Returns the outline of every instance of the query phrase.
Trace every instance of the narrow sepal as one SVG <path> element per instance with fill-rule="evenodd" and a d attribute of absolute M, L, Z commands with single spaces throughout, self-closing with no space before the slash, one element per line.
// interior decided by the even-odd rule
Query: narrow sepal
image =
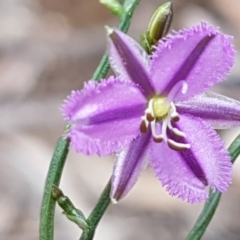
<path fill-rule="evenodd" d="M 142 134 L 130 144 L 131 145 L 118 154 L 116 160 L 112 177 L 111 199 L 115 203 L 127 195 L 128 192 L 132 189 L 139 177 L 142 172 L 146 167 L 148 163 L 148 148 L 150 136 L 150 130 L 147 134 Z"/>

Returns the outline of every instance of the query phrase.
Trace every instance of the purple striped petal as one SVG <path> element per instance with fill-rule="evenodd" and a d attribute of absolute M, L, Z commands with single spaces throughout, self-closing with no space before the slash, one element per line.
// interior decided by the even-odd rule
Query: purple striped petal
<path fill-rule="evenodd" d="M 134 83 L 121 80 L 112 77 L 108 80 L 104 80 L 98 84 L 92 81 L 87 82 L 82 91 L 74 91 L 65 102 L 62 108 L 62 111 L 65 116 L 66 120 L 73 123 L 67 136 L 71 137 L 71 145 L 74 146 L 77 152 L 82 152 L 88 155 L 96 153 L 99 155 L 109 154 L 120 150 L 138 136 L 141 122 L 141 117 L 144 113 L 144 110 L 146 106 L 146 100 L 139 89 Z"/>
<path fill-rule="evenodd" d="M 225 191 L 231 182 L 232 165 L 227 151 L 224 147 L 224 144 L 214 130 L 206 123 L 199 118 L 185 115 L 181 115 L 177 127 L 186 134 L 186 138 L 184 140 L 178 139 L 174 139 L 176 142 L 188 143 L 192 146 L 189 150 L 175 151 L 169 148 L 165 142 L 161 144 L 153 143 L 151 145 L 151 149 L 150 162 L 158 178 L 166 188 L 172 196 L 176 196 L 191 203 L 205 200 L 208 196 L 208 192 L 205 185 L 209 184 L 214 190 Z"/>
<path fill-rule="evenodd" d="M 109 32 L 109 50 L 110 62 L 113 69 L 122 79 L 127 79 L 132 81 L 138 84 L 141 88 L 143 93 L 148 97 L 154 94 L 154 90 L 152 86 L 151 87 L 151 82 L 149 78 L 149 60 L 147 55 L 143 49 L 131 38 L 122 32 L 118 30 L 114 30 L 110 29 Z"/>
<path fill-rule="evenodd" d="M 177 111 L 181 114 L 182 113 L 187 113 L 197 117 L 204 119 L 207 123 L 211 124 L 212 127 L 216 129 L 221 129 L 228 128 L 236 126 L 240 126 L 240 102 L 238 101 L 216 93 L 211 92 L 207 92 L 202 94 L 183 102 L 176 102 Z"/>
<path fill-rule="evenodd" d="M 151 134 L 149 130 L 147 134 L 141 134 L 138 138 L 133 141 L 130 146 L 122 151 L 117 157 L 113 173 L 112 179 L 111 200 L 115 203 L 124 197 L 132 188 L 135 184 L 139 177 L 141 173 L 146 167 L 148 163 L 148 157 L 147 159 L 148 151 L 148 147 Z"/>
<path fill-rule="evenodd" d="M 151 73 L 153 83 L 158 93 L 167 95 L 176 83 L 184 79 L 188 85 L 188 92 L 185 94 L 178 94 L 175 99 L 179 101 L 188 99 L 207 90 L 214 85 L 224 79 L 229 72 L 234 62 L 235 51 L 231 43 L 232 38 L 229 36 L 221 34 L 215 27 L 211 26 L 204 22 L 201 23 L 201 24 L 192 28 L 182 30 L 178 32 L 173 32 L 173 35 L 168 36 L 158 45 L 152 58 Z"/>

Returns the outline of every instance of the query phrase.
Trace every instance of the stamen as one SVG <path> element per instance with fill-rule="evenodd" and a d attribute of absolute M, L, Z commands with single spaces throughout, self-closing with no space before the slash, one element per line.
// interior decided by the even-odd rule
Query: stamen
<path fill-rule="evenodd" d="M 148 113 L 152 115 L 153 116 L 154 116 L 153 105 L 154 98 L 153 100 L 153 98 L 151 99 L 150 100 L 148 104 L 148 107 L 145 112 L 145 114 L 149 114 Z"/>
<path fill-rule="evenodd" d="M 182 94 L 186 94 L 188 87 L 188 83 L 187 85 L 186 81 L 180 81 L 176 83 L 173 87 L 169 93 L 167 97 L 167 101 L 170 103 L 171 103 L 179 92 L 180 90 Z"/>
<path fill-rule="evenodd" d="M 174 150 L 178 151 L 182 151 L 185 150 L 190 149 L 191 145 L 190 147 L 190 144 L 178 143 L 170 139 L 168 139 L 167 142 L 169 147 Z"/>
<path fill-rule="evenodd" d="M 171 121 L 168 121 L 167 124 L 168 128 L 177 136 L 180 137 L 184 137 L 187 135 L 185 133 L 176 128 L 172 126 Z"/>
<path fill-rule="evenodd" d="M 146 119 L 150 122 L 151 122 L 155 119 L 153 115 L 150 113 L 146 113 Z"/>
<path fill-rule="evenodd" d="M 167 132 L 168 128 L 176 137 L 186 137 L 186 134 L 177 128 L 172 126 L 172 121 L 176 122 L 180 119 L 175 105 L 173 101 L 172 101 L 176 94 L 181 90 L 182 93 L 186 93 L 187 89 L 187 83 L 184 81 L 180 81 L 174 86 L 169 95 L 167 99 L 164 97 L 157 97 L 150 99 L 149 104 L 148 102 L 148 107 L 145 111 L 145 115 L 142 117 L 142 121 L 140 127 L 141 132 L 146 133 L 150 123 L 151 132 L 154 142 L 159 143 L 163 141 L 167 142 L 168 146 L 172 149 L 178 151 L 182 151 L 190 148 L 190 144 L 180 143 L 170 139 L 168 139 Z M 157 133 L 159 129 L 160 125 L 157 124 L 161 124 L 161 134 Z M 169 103 L 165 103 L 168 99 Z M 162 123 L 158 123 L 159 120 Z"/>
<path fill-rule="evenodd" d="M 171 117 L 174 122 L 180 121 L 178 120 L 180 119 L 175 105 L 172 101 L 171 104 Z"/>
<path fill-rule="evenodd" d="M 157 137 L 153 137 L 154 142 L 159 143 L 161 143 L 164 139 L 163 138 L 159 136 L 160 137 L 155 138 Z"/>
<path fill-rule="evenodd" d="M 162 135 L 164 140 L 166 141 L 167 139 L 167 130 L 168 122 L 168 118 L 164 120 L 162 124 Z"/>
<path fill-rule="evenodd" d="M 156 142 L 159 141 L 161 142 L 164 139 L 163 131 L 162 134 L 157 134 L 156 131 L 156 121 L 154 121 L 150 123 L 151 127 L 151 130 L 154 141 L 156 138 Z M 161 138 L 161 141 L 160 140 Z"/>
<path fill-rule="evenodd" d="M 146 133 L 147 131 L 148 125 L 149 123 L 144 119 L 146 118 L 142 118 L 142 121 L 140 125 L 140 130 L 142 133 Z"/>
<path fill-rule="evenodd" d="M 172 113 L 171 118 L 171 120 L 175 122 L 178 122 L 180 119 L 177 113 L 177 115 L 173 115 Z"/>
<path fill-rule="evenodd" d="M 140 126 L 140 130 L 142 133 L 146 133 L 147 131 L 147 129 L 150 121 L 151 123 L 154 119 L 153 115 L 154 117 L 154 115 L 152 107 L 152 102 L 153 102 L 152 98 L 149 102 L 148 107 L 145 111 L 145 116 L 142 117 L 142 121 Z"/>
<path fill-rule="evenodd" d="M 172 102 L 170 103 L 171 107 L 171 114 L 177 114 L 178 115 L 175 104 Z"/>
<path fill-rule="evenodd" d="M 169 129 L 177 136 L 180 137 L 186 137 L 186 134 L 178 129 L 171 126 L 171 128 L 168 124 Z"/>

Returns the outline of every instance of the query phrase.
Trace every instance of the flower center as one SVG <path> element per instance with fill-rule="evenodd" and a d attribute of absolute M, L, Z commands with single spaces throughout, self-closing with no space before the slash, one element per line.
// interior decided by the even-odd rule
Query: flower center
<path fill-rule="evenodd" d="M 166 103 L 166 97 L 157 96 L 150 100 L 151 101 L 152 99 L 152 106 L 154 117 L 157 119 L 164 119 L 167 115 L 170 109 L 170 105 Z"/>
<path fill-rule="evenodd" d="M 176 86 L 175 85 L 168 95 L 168 97 L 160 96 L 155 96 L 151 98 L 148 104 L 148 108 L 145 110 L 145 114 L 142 118 L 142 122 L 140 128 L 141 132 L 145 133 L 150 126 L 154 142 L 160 143 L 164 140 L 168 145 L 171 149 L 179 151 L 185 150 L 190 148 L 190 144 L 183 143 L 179 143 L 169 138 L 169 134 L 167 132 L 169 129 L 170 133 L 178 138 L 183 138 L 186 136 L 184 132 L 172 126 L 172 123 L 179 121 L 179 116 L 175 105 L 173 101 L 174 96 L 175 96 L 180 88 L 182 89 L 182 93 L 186 93 L 187 86 L 186 86 L 184 81 L 180 81 Z"/>

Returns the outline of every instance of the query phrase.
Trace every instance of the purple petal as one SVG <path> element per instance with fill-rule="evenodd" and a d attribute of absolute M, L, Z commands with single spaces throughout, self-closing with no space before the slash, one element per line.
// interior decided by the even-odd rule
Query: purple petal
<path fill-rule="evenodd" d="M 122 32 L 118 30 L 110 30 L 109 37 L 109 48 L 110 62 L 113 69 L 122 79 L 127 79 L 132 81 L 138 84 L 141 88 L 143 92 L 146 96 L 150 96 L 154 94 L 154 90 L 150 83 L 149 74 L 149 60 L 147 55 L 143 49 L 131 38 Z"/>
<path fill-rule="evenodd" d="M 191 203 L 205 200 L 208 196 L 208 192 L 206 188 L 207 183 L 215 190 L 223 191 L 227 190 L 231 181 L 232 166 L 229 155 L 217 133 L 206 123 L 199 118 L 185 115 L 181 115 L 178 124 L 178 129 L 182 131 L 186 134 L 186 138 L 182 141 L 179 139 L 173 139 L 179 142 L 187 142 L 192 146 L 189 150 L 179 151 L 175 151 L 169 148 L 165 142 L 161 144 L 153 143 L 151 145 L 151 164 L 156 174 L 156 175 L 172 196 L 176 196 Z"/>
<path fill-rule="evenodd" d="M 153 83 L 158 92 L 158 93 L 167 95 L 176 83 L 184 79 L 188 85 L 188 92 L 185 94 L 178 94 L 175 100 L 179 101 L 188 99 L 207 90 L 214 85 L 224 79 L 229 72 L 234 62 L 235 51 L 231 43 L 232 38 L 229 36 L 221 34 L 217 29 L 203 22 L 201 24 L 192 28 L 182 30 L 178 32 L 173 32 L 173 35 L 167 36 L 157 47 L 155 52 L 152 57 L 151 72 Z"/>
<path fill-rule="evenodd" d="M 202 94 L 183 102 L 176 102 L 177 111 L 181 114 L 182 113 L 187 113 L 192 115 L 203 119 L 210 124 L 213 128 L 218 129 L 228 128 L 236 126 L 240 126 L 240 102 L 238 101 L 216 93 L 211 92 L 207 92 Z"/>
<path fill-rule="evenodd" d="M 122 151 L 117 157 L 113 172 L 112 181 L 111 198 L 113 202 L 116 202 L 123 198 L 132 188 L 135 184 L 139 177 L 141 173 L 146 167 L 148 163 L 147 154 L 148 156 L 148 147 L 151 134 L 149 130 L 148 133 L 142 134 L 138 138 L 133 141 L 130 146 Z"/>
<path fill-rule="evenodd" d="M 62 111 L 65 116 L 66 120 L 73 123 L 67 136 L 71 137 L 71 145 L 74 146 L 77 152 L 82 152 L 88 155 L 95 153 L 102 155 L 118 151 L 131 142 L 135 138 L 138 136 L 141 122 L 141 117 L 144 113 L 146 102 L 146 100 L 139 89 L 134 83 L 121 80 L 112 77 L 108 80 L 104 80 L 98 84 L 92 81 L 86 83 L 83 90 L 81 91 L 72 92 L 71 96 L 66 100 L 62 108 Z"/>

